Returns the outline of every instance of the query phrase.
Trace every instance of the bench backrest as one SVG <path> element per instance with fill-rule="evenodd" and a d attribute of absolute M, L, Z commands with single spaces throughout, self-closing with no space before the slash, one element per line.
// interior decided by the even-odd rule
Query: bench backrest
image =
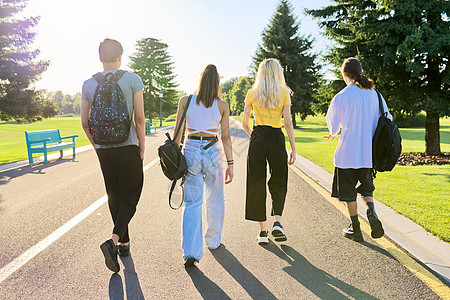
<path fill-rule="evenodd" d="M 36 146 L 43 145 L 43 142 L 36 143 L 36 141 L 41 141 L 50 138 L 50 141 L 47 142 L 47 144 L 57 143 L 61 142 L 61 137 L 59 129 L 49 129 L 51 130 L 33 131 L 25 131 L 26 138 L 27 144 L 28 145 L 33 144 L 30 146 Z"/>

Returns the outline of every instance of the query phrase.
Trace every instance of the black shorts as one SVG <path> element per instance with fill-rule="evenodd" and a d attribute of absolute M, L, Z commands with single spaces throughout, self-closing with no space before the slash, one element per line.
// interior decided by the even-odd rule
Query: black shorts
<path fill-rule="evenodd" d="M 357 192 L 363 197 L 368 196 L 373 196 L 373 192 L 375 188 L 373 181 L 372 172 L 372 168 L 348 169 L 343 169 L 335 167 L 332 188 L 332 192 L 331 196 L 337 198 L 341 201 L 349 202 L 356 201 Z M 359 180 L 360 184 L 357 188 L 356 186 Z"/>

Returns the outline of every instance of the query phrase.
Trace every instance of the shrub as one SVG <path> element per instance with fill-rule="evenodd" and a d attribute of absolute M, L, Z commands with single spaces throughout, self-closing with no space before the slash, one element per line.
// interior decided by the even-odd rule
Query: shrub
<path fill-rule="evenodd" d="M 398 127 L 403 128 L 422 128 L 426 125 L 425 124 L 426 117 L 424 112 L 414 115 L 396 115 L 394 118 L 394 122 Z"/>

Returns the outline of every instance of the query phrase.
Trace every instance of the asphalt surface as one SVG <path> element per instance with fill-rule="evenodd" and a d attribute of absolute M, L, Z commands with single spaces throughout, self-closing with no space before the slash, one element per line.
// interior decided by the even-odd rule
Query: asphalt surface
<path fill-rule="evenodd" d="M 257 223 L 244 220 L 246 160 L 248 138 L 244 132 L 232 124 L 233 147 L 235 163 L 235 177 L 233 183 L 225 187 L 226 209 L 222 246 L 212 252 L 205 247 L 205 255 L 196 268 L 186 270 L 182 263 L 181 238 L 181 224 L 182 210 L 172 211 L 167 204 L 169 183 L 156 163 L 146 171 L 142 196 L 135 215 L 130 224 L 131 256 L 120 260 L 121 270 L 115 275 L 105 267 L 99 245 L 111 236 L 112 221 L 105 203 L 0 283 L 0 299 L 252 299 L 440 299 L 435 293 L 366 234 L 364 243 L 356 243 L 341 236 L 341 230 L 349 224 L 349 220 L 293 171 L 289 171 L 288 193 L 283 220 L 288 239 L 285 243 L 274 242 L 273 237 L 268 246 L 259 246 L 255 240 L 259 229 Z M 11 264 L 15 259 L 59 228 L 104 195 L 105 191 L 99 164 L 94 150 L 78 153 L 75 162 L 68 158 L 18 168 L 0 173 L 0 233 L 3 245 L 0 249 L 0 269 Z M 163 130 L 147 137 L 147 148 L 144 166 L 157 159 L 157 147 L 165 138 Z M 274 221 L 269 217 L 269 226 Z"/>

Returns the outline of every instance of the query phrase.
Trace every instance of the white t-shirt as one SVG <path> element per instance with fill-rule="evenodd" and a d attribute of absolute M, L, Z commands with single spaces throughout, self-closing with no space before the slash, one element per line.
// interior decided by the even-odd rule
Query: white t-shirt
<path fill-rule="evenodd" d="M 326 116 L 327 125 L 331 135 L 336 136 L 341 128 L 341 135 L 334 156 L 334 165 L 339 168 L 350 168 L 354 169 L 365 168 L 372 168 L 372 140 L 378 121 L 380 115 L 378 97 L 375 90 L 370 90 L 362 89 L 355 85 L 350 85 L 341 90 L 332 100 Z M 388 112 L 388 118 L 392 120 L 392 117 L 388 110 L 385 100 L 382 98 L 384 110 Z"/>

